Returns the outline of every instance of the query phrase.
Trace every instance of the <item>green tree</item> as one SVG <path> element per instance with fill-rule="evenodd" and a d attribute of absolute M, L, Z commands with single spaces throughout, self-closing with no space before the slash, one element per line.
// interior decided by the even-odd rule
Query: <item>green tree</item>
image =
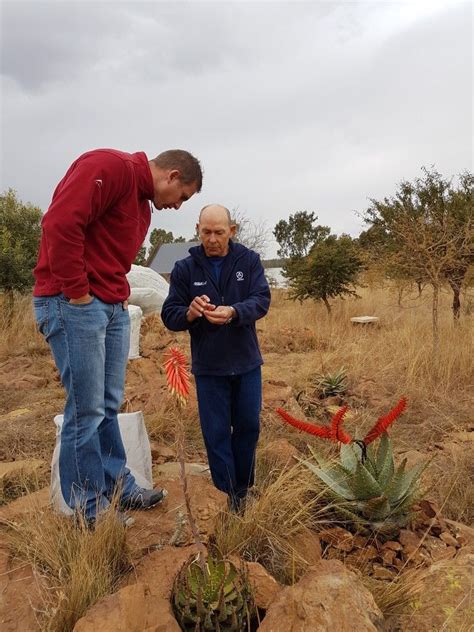
<path fill-rule="evenodd" d="M 11 317 L 14 301 L 14 291 L 24 292 L 32 287 L 34 280 L 32 271 L 36 263 L 41 233 L 41 223 L 42 213 L 40 209 L 30 204 L 25 204 L 18 199 L 15 190 L 9 189 L 0 196 L 0 289 L 5 293 L 7 301 L 7 318 Z"/>
<path fill-rule="evenodd" d="M 139 250 L 133 262 L 135 265 L 139 265 L 143 266 L 146 265 L 147 258 L 146 251 L 146 246 L 142 245 Z"/>
<path fill-rule="evenodd" d="M 449 282 L 454 292 L 453 313 L 456 320 L 459 316 L 460 305 L 459 296 L 463 280 L 474 259 L 474 232 L 472 197 L 473 175 L 468 172 L 459 175 L 459 186 L 455 188 L 451 180 L 446 180 L 434 169 L 422 168 L 423 175 L 412 182 L 405 181 L 401 182 L 394 196 L 384 198 L 381 202 L 371 198 L 371 205 L 365 214 L 365 220 L 381 237 L 379 253 L 389 265 L 395 267 L 400 273 L 414 280 L 423 280 L 430 284 L 433 290 L 432 307 L 433 346 L 436 353 L 439 341 L 438 322 L 438 304 L 440 288 L 445 280 Z"/>
<path fill-rule="evenodd" d="M 344 235 L 340 237 L 329 235 L 324 239 L 319 241 L 315 244 L 307 257 L 301 258 L 293 258 L 287 265 L 287 276 L 290 286 L 290 297 L 302 301 L 306 299 L 323 302 L 330 316 L 331 314 L 331 306 L 329 299 L 347 296 L 357 296 L 355 288 L 358 273 L 363 269 L 363 263 L 356 244 L 350 236 Z"/>
<path fill-rule="evenodd" d="M 278 256 L 293 259 L 307 256 L 314 244 L 328 236 L 331 233 L 329 227 L 318 225 L 316 223 L 318 218 L 314 212 L 300 211 L 290 216 L 288 221 L 284 220 L 280 220 L 274 228 L 273 233 L 279 245 Z"/>

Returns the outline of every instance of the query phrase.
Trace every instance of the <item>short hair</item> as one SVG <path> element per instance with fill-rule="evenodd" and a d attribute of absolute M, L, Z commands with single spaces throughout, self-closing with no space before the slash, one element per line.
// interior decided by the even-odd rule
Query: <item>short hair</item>
<path fill-rule="evenodd" d="M 183 184 L 189 184 L 196 183 L 198 194 L 201 190 L 203 176 L 200 161 L 187 151 L 178 149 L 171 149 L 163 152 L 153 159 L 153 163 L 159 168 L 164 169 L 175 169 L 179 170 L 181 174 L 180 179 Z"/>
<path fill-rule="evenodd" d="M 208 204 L 203 207 L 200 211 L 198 223 L 199 221 L 200 223 L 202 214 L 206 209 L 210 207 L 215 206 L 219 207 L 225 211 L 228 221 L 229 225 L 232 225 L 232 220 L 230 212 L 227 208 L 220 204 Z"/>

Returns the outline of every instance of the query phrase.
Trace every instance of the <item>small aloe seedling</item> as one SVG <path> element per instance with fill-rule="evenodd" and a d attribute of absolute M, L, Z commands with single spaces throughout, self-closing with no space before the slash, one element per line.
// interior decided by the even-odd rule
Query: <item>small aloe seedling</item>
<path fill-rule="evenodd" d="M 406 469 L 406 458 L 399 466 L 395 467 L 391 441 L 386 430 L 402 413 L 406 406 L 406 400 L 402 399 L 387 415 L 382 416 L 362 440 L 353 440 L 342 428 L 343 419 L 348 407 L 341 408 L 334 416 L 330 426 L 320 426 L 296 420 L 281 409 L 276 410 L 287 422 L 303 431 L 340 443 L 340 462 L 327 461 L 310 448 L 314 460 L 302 460 L 303 464 L 317 476 L 326 486 L 326 492 L 333 502 L 334 509 L 359 531 L 377 533 L 386 537 L 393 537 L 411 518 L 413 505 L 417 499 L 420 477 L 427 464 L 420 464 L 410 470 Z M 373 442 L 380 437 L 380 442 L 376 451 Z"/>
<path fill-rule="evenodd" d="M 323 397 L 335 396 L 344 394 L 348 387 L 347 373 L 344 367 L 332 374 L 322 374 L 317 377 L 317 387 Z"/>

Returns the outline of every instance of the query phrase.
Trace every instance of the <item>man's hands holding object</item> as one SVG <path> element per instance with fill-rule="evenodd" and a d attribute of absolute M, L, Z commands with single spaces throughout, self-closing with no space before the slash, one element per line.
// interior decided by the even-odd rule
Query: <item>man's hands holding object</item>
<path fill-rule="evenodd" d="M 210 302 L 209 296 L 202 295 L 194 298 L 189 307 L 186 315 L 188 322 L 193 322 L 194 320 L 203 316 L 211 323 L 217 325 L 222 325 L 230 323 L 237 313 L 234 308 L 230 306 L 216 306 Z"/>

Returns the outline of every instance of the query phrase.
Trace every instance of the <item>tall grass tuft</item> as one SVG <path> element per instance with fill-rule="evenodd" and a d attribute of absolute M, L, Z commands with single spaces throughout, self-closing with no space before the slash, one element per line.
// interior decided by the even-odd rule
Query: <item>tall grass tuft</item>
<path fill-rule="evenodd" d="M 312 477 L 298 465 L 272 474 L 255 494 L 249 496 L 243 515 L 224 511 L 218 516 L 213 543 L 222 555 L 227 556 L 238 554 L 248 561 L 260 562 L 279 582 L 290 584 L 297 580 L 308 567 L 308 561 L 303 550 L 297 545 L 317 520 L 319 499 L 314 493 Z"/>
<path fill-rule="evenodd" d="M 76 525 L 72 519 L 37 508 L 23 517 L 21 522 L 9 522 L 8 537 L 10 548 L 14 556 L 30 563 L 40 578 L 44 606 L 39 621 L 41 628 L 50 632 L 71 632 L 75 624 L 95 602 L 117 589 L 119 581 L 130 568 L 130 559 L 126 539 L 125 528 L 116 520 L 113 509 L 106 512 L 97 523 L 94 530 L 87 529 L 85 525 Z"/>

